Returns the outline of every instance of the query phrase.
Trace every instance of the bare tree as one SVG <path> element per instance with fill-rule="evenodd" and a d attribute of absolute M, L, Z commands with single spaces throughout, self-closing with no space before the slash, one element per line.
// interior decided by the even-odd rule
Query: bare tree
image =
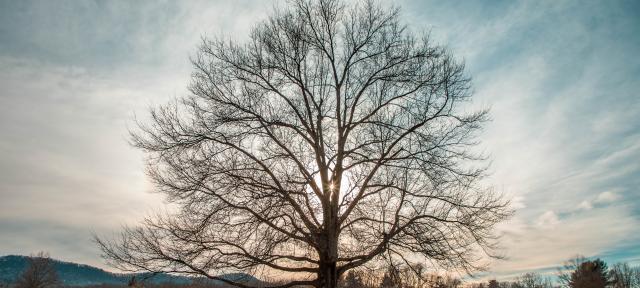
<path fill-rule="evenodd" d="M 610 272 L 613 284 L 612 287 L 617 288 L 636 288 L 640 287 L 640 267 L 632 267 L 627 263 L 617 263 L 612 267 Z"/>
<path fill-rule="evenodd" d="M 576 256 L 564 262 L 563 267 L 558 269 L 558 277 L 561 283 L 567 286 L 569 286 L 573 272 L 579 269 L 579 268 L 584 262 L 588 261 L 584 256 L 580 255 L 576 255 Z"/>
<path fill-rule="evenodd" d="M 517 278 L 515 282 L 514 281 L 514 286 L 518 288 L 549 288 L 553 287 L 551 279 L 544 277 L 540 274 L 531 272 L 532 273 L 527 273 Z"/>
<path fill-rule="evenodd" d="M 403 280 L 402 276 L 401 271 L 394 266 L 393 265 L 389 265 L 384 273 L 380 283 L 380 288 L 399 288 L 403 287 Z"/>
<path fill-rule="evenodd" d="M 366 287 L 364 283 L 363 282 L 361 275 L 353 270 L 347 272 L 340 283 L 339 282 L 339 287 L 344 288 L 364 288 Z"/>
<path fill-rule="evenodd" d="M 141 228 L 125 228 L 121 238 L 114 241 L 97 240 L 112 265 L 125 270 L 164 271 L 202 275 L 242 287 L 251 286 L 214 276 L 228 271 L 293 273 L 301 278 L 281 286 L 306 285 L 335 288 L 338 277 L 350 269 L 389 258 L 408 263 L 423 263 L 470 272 L 483 267 L 485 255 L 494 256 L 494 225 L 510 215 L 506 201 L 478 184 L 486 169 L 481 157 L 471 152 L 478 129 L 487 118 L 487 111 L 466 112 L 463 104 L 471 98 L 469 80 L 460 64 L 444 48 L 433 44 L 427 36 L 417 37 L 400 24 L 398 9 L 386 9 L 371 1 L 347 4 L 337 0 L 297 0 L 254 27 L 246 44 L 220 39 L 205 39 L 193 60 L 194 70 L 189 95 L 152 111 L 150 120 L 133 133 L 133 144 L 148 153 L 148 173 L 162 193 L 179 208 L 177 213 L 148 219 Z"/>
<path fill-rule="evenodd" d="M 28 265 L 26 269 L 17 280 L 15 287 L 18 288 L 48 288 L 57 287 L 60 283 L 53 263 L 48 254 L 40 252 L 28 258 Z"/>

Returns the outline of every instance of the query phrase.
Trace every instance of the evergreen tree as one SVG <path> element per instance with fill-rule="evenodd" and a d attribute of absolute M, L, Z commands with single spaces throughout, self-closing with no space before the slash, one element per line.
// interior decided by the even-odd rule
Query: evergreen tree
<path fill-rule="evenodd" d="M 568 286 L 572 288 L 603 288 L 613 283 L 609 274 L 608 268 L 606 263 L 599 259 L 591 261 L 584 261 L 572 272 L 569 281 Z"/>

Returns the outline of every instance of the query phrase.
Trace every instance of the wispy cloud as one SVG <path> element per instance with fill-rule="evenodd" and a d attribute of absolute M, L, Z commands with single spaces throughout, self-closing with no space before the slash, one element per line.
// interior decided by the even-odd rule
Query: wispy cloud
<path fill-rule="evenodd" d="M 640 60 L 632 56 L 640 47 L 639 22 L 632 2 L 587 3 L 576 1 L 499 2 L 495 5 L 485 6 L 463 2 L 405 1 L 411 20 L 433 26 L 432 33 L 450 44 L 455 53 L 466 60 L 476 88 L 476 101 L 481 106 L 491 106 L 493 121 L 488 125 L 483 139 L 485 150 L 491 152 L 493 174 L 488 182 L 514 198 L 517 215 L 501 228 L 503 249 L 508 260 L 496 262 L 490 275 L 514 276 L 528 270 L 548 271 L 576 254 L 604 257 L 609 261 L 623 261 L 637 258 L 639 238 L 640 198 L 638 188 L 640 172 L 640 124 L 637 120 L 640 114 L 640 84 L 636 80 L 640 75 Z"/>
<path fill-rule="evenodd" d="M 225 31 L 230 35 L 247 35 L 251 23 L 265 14 L 268 3 L 247 2 L 243 3 L 217 2 L 88 2 L 0 1 L 0 134 L 0 200 L 0 254 L 26 254 L 46 249 L 55 257 L 104 267 L 96 246 L 91 241 L 92 231 L 104 234 L 117 230 L 121 224 L 134 224 L 151 211 L 162 206 L 162 197 L 157 194 L 150 194 L 151 188 L 144 175 L 142 155 L 127 144 L 127 130 L 136 114 L 145 117 L 147 107 L 185 93 L 191 69 L 188 57 L 195 50 L 203 35 Z"/>
<path fill-rule="evenodd" d="M 493 121 L 484 129 L 482 149 L 491 155 L 493 172 L 487 183 L 510 196 L 517 215 L 500 228 L 506 261 L 495 261 L 491 275 L 512 276 L 531 269 L 549 270 L 576 254 L 603 257 L 609 261 L 637 261 L 640 255 L 640 163 L 640 96 L 640 58 L 635 56 L 640 49 L 638 1 L 593 2 L 571 1 L 541 1 L 531 2 L 497 1 L 488 6 L 480 2 L 399 0 L 411 29 L 429 28 L 437 41 L 448 45 L 455 55 L 466 60 L 469 74 L 474 77 L 475 106 L 491 107 Z M 111 231 L 123 223 L 135 223 L 152 208 L 162 206 L 160 195 L 146 193 L 151 189 L 143 174 L 142 155 L 127 145 L 127 128 L 134 114 L 143 115 L 147 106 L 185 93 L 191 69 L 188 59 L 204 34 L 244 38 L 252 25 L 269 11 L 274 1 L 236 1 L 142 2 L 0 1 L 0 157 L 0 254 L 50 250 L 54 257 L 100 265 L 97 252 L 90 242 L 91 231 Z"/>

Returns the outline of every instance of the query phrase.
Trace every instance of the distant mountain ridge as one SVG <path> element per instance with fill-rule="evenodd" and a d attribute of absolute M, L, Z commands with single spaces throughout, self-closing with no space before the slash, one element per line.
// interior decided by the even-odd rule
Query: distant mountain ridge
<path fill-rule="evenodd" d="M 65 286 L 81 286 L 105 284 L 117 284 L 126 285 L 134 275 L 138 281 L 147 278 L 146 282 L 157 284 L 162 283 L 187 284 L 191 282 L 194 278 L 164 274 L 157 274 L 150 277 L 151 273 L 135 273 L 119 274 L 110 272 L 88 265 L 51 259 L 57 272 L 58 276 Z M 17 255 L 0 256 L 0 283 L 13 283 L 22 273 L 27 268 L 29 257 Z M 221 277 L 232 280 L 236 280 L 240 279 L 247 282 L 260 281 L 250 275 L 239 273 L 221 275 Z"/>

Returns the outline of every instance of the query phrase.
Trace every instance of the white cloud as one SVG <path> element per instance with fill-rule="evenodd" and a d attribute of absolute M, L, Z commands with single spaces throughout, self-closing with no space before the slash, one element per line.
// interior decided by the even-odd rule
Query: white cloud
<path fill-rule="evenodd" d="M 595 201 L 597 203 L 611 203 L 619 199 L 620 197 L 619 195 L 611 191 L 607 191 L 600 193 L 597 197 Z"/>
<path fill-rule="evenodd" d="M 577 210 L 581 210 L 586 211 L 590 210 L 594 208 L 594 204 L 597 204 L 604 205 L 613 203 L 620 198 L 620 197 L 621 196 L 614 192 L 610 191 L 606 191 L 599 194 L 595 197 L 592 197 L 591 200 L 584 200 L 577 206 Z"/>
<path fill-rule="evenodd" d="M 519 215 L 501 227 L 503 253 L 507 260 L 495 260 L 488 278 L 510 278 L 526 272 L 541 269 L 553 269 L 568 259 L 578 254 L 590 257 L 600 255 L 623 243 L 632 243 L 640 241 L 639 235 L 634 231 L 640 223 L 640 219 L 635 218 L 629 206 L 618 207 L 608 206 L 577 214 L 567 214 L 561 218 L 555 211 L 546 211 L 532 221 L 528 221 Z"/>
<path fill-rule="evenodd" d="M 590 201 L 586 200 L 584 200 L 578 205 L 578 209 L 585 210 L 589 210 L 593 208 L 593 206 Z"/>
<path fill-rule="evenodd" d="M 552 211 L 547 211 L 541 215 L 537 218 L 536 224 L 538 227 L 547 229 L 548 228 L 552 228 L 556 226 L 560 223 L 560 221 L 556 213 Z"/>

